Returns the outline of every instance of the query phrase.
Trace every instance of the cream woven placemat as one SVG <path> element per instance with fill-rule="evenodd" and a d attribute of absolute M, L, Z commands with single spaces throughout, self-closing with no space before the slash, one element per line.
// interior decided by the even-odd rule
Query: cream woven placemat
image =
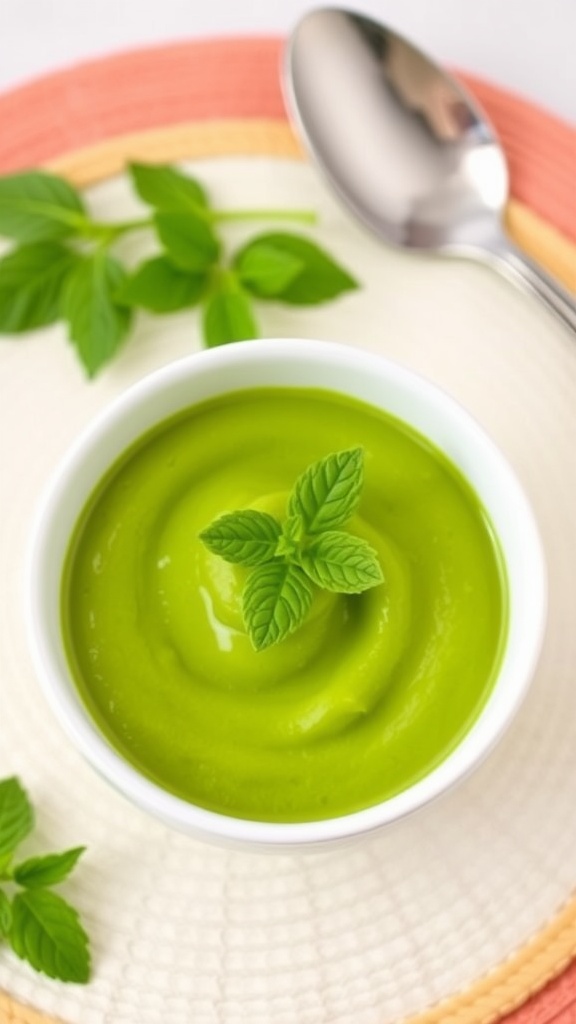
<path fill-rule="evenodd" d="M 51 163 L 52 169 L 67 175 L 78 184 L 86 185 L 105 180 L 119 173 L 127 159 L 170 161 L 184 159 L 204 160 L 223 156 L 262 157 L 296 161 L 300 156 L 298 146 L 285 123 L 250 121 L 184 125 L 153 132 L 121 137 Z M 489 968 L 480 980 L 474 979 L 457 994 L 441 993 L 441 1000 L 436 1008 L 404 1018 L 415 1024 L 489 1024 L 517 1007 L 556 974 L 564 970 L 576 953 L 576 900 L 564 901 L 564 905 L 552 913 L 549 918 L 520 949 L 512 949 L 505 961 Z M 306 980 L 307 999 L 302 1002 L 301 1015 L 294 1015 L 293 1002 L 282 1001 L 282 985 L 279 986 L 276 1002 L 256 987 L 243 989 L 239 981 L 236 989 L 232 987 L 227 995 L 218 997 L 207 991 L 206 1000 L 215 998 L 214 1006 L 220 1006 L 220 1016 L 213 1016 L 214 1021 L 273 1020 L 265 1015 L 275 1006 L 274 1020 L 296 1022 L 341 1020 L 351 1024 L 354 1019 L 344 995 L 338 1003 L 333 975 L 325 972 L 318 975 L 316 983 L 331 986 L 332 998 L 315 1008 L 310 977 Z M 574 247 L 555 231 L 520 204 L 511 204 L 508 211 L 509 225 L 518 242 L 568 285 L 572 283 L 576 254 Z M 78 1018 L 74 999 L 67 1000 L 67 994 L 58 990 L 46 999 L 46 1008 L 52 1003 L 60 1007 L 57 1018 L 28 1008 L 26 999 L 15 1000 L 8 995 L 0 995 L 0 1022 L 12 1024 L 36 1024 L 66 1020 L 68 1024 L 88 1024 L 92 1021 L 136 1022 L 129 998 L 126 998 L 126 1017 L 119 1011 L 116 1017 L 101 1016 L 102 1010 L 96 1006 Z M 362 989 L 362 960 L 366 972 L 376 969 L 370 962 L 370 950 L 355 947 L 355 936 L 339 936 L 351 957 L 359 956 L 359 969 L 352 983 L 357 985 L 359 1004 L 358 1022 L 396 1020 L 393 1010 L 378 1012 L 377 992 L 371 991 L 372 1007 L 365 1005 Z M 104 795 L 99 819 L 103 839 L 111 826 L 121 827 L 124 806 L 111 805 L 111 819 L 104 824 L 108 811 L 108 795 Z M 341 869 L 339 879 L 337 866 L 333 877 L 336 888 L 340 882 L 347 899 L 355 899 L 345 869 Z M 237 882 L 244 874 L 248 887 L 255 885 L 251 869 L 240 854 L 236 877 Z M 215 923 L 194 921 L 191 931 L 199 943 L 203 943 L 203 928 L 209 933 Z M 421 904 L 411 908 L 416 920 L 431 907 L 424 885 L 421 891 Z M 137 1024 L 145 1024 L 145 1020 L 170 1024 L 171 1017 L 158 1006 L 154 1016 L 141 1017 Z M 233 978 L 242 963 L 242 956 L 235 958 L 234 947 L 227 952 L 228 966 Z M 357 855 L 359 866 L 373 870 L 374 847 L 369 855 Z M 435 833 L 434 819 L 428 815 L 423 836 L 425 845 Z M 205 852 L 192 854 L 193 869 L 200 874 L 205 861 Z M 284 866 L 279 871 L 280 877 L 296 879 L 298 869 Z M 435 978 L 427 978 L 422 985 L 422 993 L 435 993 Z M 130 972 L 125 963 L 118 984 L 130 984 Z M 252 906 L 253 925 L 256 931 L 264 926 Z M 269 892 L 274 892 L 274 870 L 268 867 Z M 219 884 L 220 878 L 216 870 L 207 880 L 207 885 Z M 220 863 L 235 855 L 215 853 L 214 860 Z M 326 944 L 329 956 L 329 935 L 323 934 L 316 939 Z M 383 985 L 381 993 L 382 1009 L 389 994 Z M 296 884 L 291 897 L 296 900 L 303 897 Z M 480 871 L 490 862 L 483 856 L 477 866 Z M 310 938 L 303 925 L 302 949 Z M 567 366 L 572 369 L 571 354 L 563 351 Z M 521 737 L 517 742 L 519 752 L 527 753 Z M 526 871 L 531 869 L 530 851 L 526 852 Z M 291 887 L 278 883 L 285 898 Z M 446 926 L 450 928 L 450 907 L 446 907 Z M 318 901 L 327 900 L 327 893 L 319 890 Z M 135 836 L 140 823 L 129 823 Z M 362 897 L 369 903 L 365 880 Z M 36 992 L 31 984 L 30 1001 L 34 1002 Z M 297 969 L 305 975 L 306 964 L 299 964 Z M 404 927 L 409 931 L 411 919 L 409 913 Z M 501 770 L 506 771 L 505 759 L 502 755 Z M 176 840 L 176 849 L 182 854 L 182 845 Z M 246 1007 L 242 1009 L 242 991 L 246 998 Z M 412 834 L 416 839 L 417 825 L 413 825 Z M 470 826 L 470 819 L 462 822 L 462 827 Z M 435 375 L 434 359 L 429 366 Z M 395 852 L 403 847 L 399 839 Z M 567 899 L 570 892 L 565 884 L 564 889 Z M 281 965 L 277 962 L 274 970 L 281 971 Z M 266 958 L 262 949 L 262 968 Z M 551 329 L 546 326 L 542 328 L 544 334 Z M 319 966 L 310 965 L 310 970 L 317 970 Z M 95 405 L 102 400 L 100 396 L 95 399 Z M 454 949 L 459 948 L 456 935 Z M 151 996 L 159 989 L 153 986 Z M 174 854 L 179 865 L 182 859 Z M 314 879 L 314 870 L 307 873 Z M 516 910 L 510 904 L 510 914 Z M 232 996 L 237 991 L 237 1002 Z M 162 846 L 162 837 L 156 837 Z M 479 814 L 484 812 L 480 803 Z M 456 913 L 455 920 L 462 924 Z M 490 782 L 490 769 L 486 777 Z M 381 854 L 386 850 L 382 843 Z M 210 1018 L 198 1016 L 203 1021 Z M 349 330 L 349 322 L 343 330 Z"/>

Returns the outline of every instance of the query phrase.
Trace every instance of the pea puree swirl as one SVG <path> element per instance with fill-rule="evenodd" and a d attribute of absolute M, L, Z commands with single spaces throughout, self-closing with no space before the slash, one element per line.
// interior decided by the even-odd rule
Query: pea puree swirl
<path fill-rule="evenodd" d="M 324 392 L 275 388 L 216 398 L 158 429 L 116 466 L 86 509 L 69 554 L 63 594 L 63 627 L 72 668 L 82 695 L 108 737 L 141 770 L 173 792 L 216 811 L 266 820 L 304 820 L 354 811 L 401 790 L 444 758 L 479 712 L 491 688 L 502 642 L 505 602 L 499 559 L 488 522 L 465 483 L 437 452 L 396 421 L 358 402 Z M 243 629 L 240 597 L 247 571 L 212 554 L 199 539 L 200 532 L 222 512 L 253 507 L 282 517 L 291 484 L 307 465 L 331 451 L 357 445 L 365 449 L 365 484 L 359 511 L 346 527 L 376 548 L 386 582 L 360 595 L 348 596 L 317 591 L 306 624 L 279 645 L 256 653 Z"/>

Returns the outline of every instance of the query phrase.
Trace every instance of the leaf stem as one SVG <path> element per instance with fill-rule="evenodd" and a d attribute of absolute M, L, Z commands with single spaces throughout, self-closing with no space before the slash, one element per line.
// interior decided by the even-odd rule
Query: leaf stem
<path fill-rule="evenodd" d="M 270 220 L 285 220 L 313 224 L 317 223 L 317 216 L 314 211 L 298 209 L 248 209 L 244 210 L 216 210 L 210 211 L 210 220 L 217 221 Z"/>
<path fill-rule="evenodd" d="M 279 220 L 313 224 L 317 223 L 317 217 L 314 211 L 298 209 L 264 209 L 216 210 L 204 211 L 199 209 L 198 214 L 213 222 L 232 222 L 270 220 Z M 115 223 L 109 223 L 93 220 L 87 217 L 78 218 L 77 224 L 79 232 L 83 237 L 107 244 L 111 244 L 123 235 L 134 231 L 154 228 L 154 222 L 152 218 L 144 218 Z"/>
<path fill-rule="evenodd" d="M 100 222 L 86 218 L 81 229 L 81 234 L 86 238 L 91 240 L 98 241 L 108 244 L 113 242 L 122 235 L 137 230 L 149 229 L 153 226 L 153 222 L 150 218 L 114 223 Z"/>
<path fill-rule="evenodd" d="M 111 225 L 116 233 L 123 233 L 135 230 L 140 230 L 149 228 L 153 226 L 153 220 L 150 218 L 140 218 Z"/>

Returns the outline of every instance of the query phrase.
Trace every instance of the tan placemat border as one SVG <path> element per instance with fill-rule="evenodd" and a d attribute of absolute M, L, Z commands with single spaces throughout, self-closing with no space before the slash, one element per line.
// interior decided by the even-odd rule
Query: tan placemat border
<path fill-rule="evenodd" d="M 121 136 L 63 156 L 48 163 L 49 169 L 67 177 L 78 187 L 85 187 L 122 172 L 128 160 L 146 160 L 150 162 L 169 162 L 193 158 L 239 155 L 263 155 L 296 159 L 303 159 L 303 150 L 289 125 L 283 120 L 232 120 L 196 122 Z M 517 245 L 540 263 L 569 289 L 576 292 L 576 246 L 521 202 L 511 199 L 506 210 L 506 227 Z"/>
<path fill-rule="evenodd" d="M 61 1019 L 48 1016 L 14 1000 L 5 993 L 0 992 L 0 1024 L 64 1024 Z"/>
<path fill-rule="evenodd" d="M 539 931 L 521 950 L 471 986 L 467 991 L 451 997 L 425 1012 L 406 1019 L 402 1024 L 493 1024 L 519 1007 L 565 970 L 576 955 L 576 897 L 573 897 L 552 922 Z M 62 1019 L 43 1014 L 13 999 L 6 993 L 0 992 L 0 1024 L 64 1024 Z M 71 1021 L 67 1024 L 83 1024 Z"/>
<path fill-rule="evenodd" d="M 121 136 L 63 156 L 50 162 L 49 169 L 66 177 L 80 188 L 91 185 L 122 172 L 127 161 L 167 162 L 223 156 L 257 155 L 302 160 L 303 152 L 291 129 L 284 121 L 265 120 L 197 122 Z M 576 899 L 574 895 L 559 913 L 516 953 L 460 994 L 450 997 L 435 1007 L 404 1020 L 404 1024 L 492 1024 L 519 1007 L 565 969 L 576 956 Z M 507 227 L 515 242 L 575 292 L 576 246 L 521 203 L 511 200 L 506 213 Z M 62 1020 L 39 1012 L 0 992 L 0 1024 L 63 1024 Z M 68 1024 L 83 1024 L 79 1020 Z"/>

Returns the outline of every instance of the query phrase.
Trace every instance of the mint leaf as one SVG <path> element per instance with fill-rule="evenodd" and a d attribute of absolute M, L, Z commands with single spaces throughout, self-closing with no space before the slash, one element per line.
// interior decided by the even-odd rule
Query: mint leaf
<path fill-rule="evenodd" d="M 281 526 L 271 515 L 255 510 L 241 510 L 236 512 L 222 515 L 200 534 L 200 538 L 209 549 L 229 562 L 246 566 L 255 566 L 272 559 L 281 533 Z"/>
<path fill-rule="evenodd" d="M 0 331 L 7 333 L 18 333 L 51 324 L 58 320 L 61 314 L 61 299 L 63 286 L 78 257 L 69 249 L 56 241 L 44 241 L 16 248 L 0 261 Z"/>
<path fill-rule="evenodd" d="M 259 651 L 279 642 L 299 627 L 305 619 L 311 603 L 313 594 L 311 586 L 303 571 L 295 565 L 282 561 L 275 561 L 255 568 L 246 582 L 242 596 L 243 614 L 245 624 L 254 648 Z"/>
<path fill-rule="evenodd" d="M 254 295 L 261 298 L 276 298 L 282 296 L 286 289 L 305 267 L 304 261 L 290 252 L 285 252 L 263 242 L 254 241 L 237 255 L 234 261 L 234 267 L 243 286 Z"/>
<path fill-rule="evenodd" d="M 9 899 L 3 890 L 0 889 L 0 938 L 7 936 L 10 930 L 12 923 L 12 913 L 11 904 Z"/>
<path fill-rule="evenodd" d="M 2 881 L 11 879 L 11 865 L 13 858 L 14 850 L 12 849 L 11 851 L 0 855 L 0 882 Z"/>
<path fill-rule="evenodd" d="M 221 246 L 218 239 L 208 222 L 202 217 L 192 213 L 167 211 L 155 213 L 154 222 L 157 233 L 173 263 L 181 269 L 195 272 L 206 271 L 219 260 Z"/>
<path fill-rule="evenodd" d="M 115 296 L 124 283 L 126 275 L 121 265 L 105 251 L 100 250 L 80 261 L 69 276 L 63 295 L 63 316 L 68 321 L 70 337 L 89 376 L 93 377 L 97 372 L 116 352 L 129 329 L 132 311 L 116 302 Z"/>
<path fill-rule="evenodd" d="M 11 777 L 0 781 L 0 856 L 11 854 L 19 844 L 32 830 L 34 823 L 34 816 L 31 804 L 25 791 L 16 777 Z"/>
<path fill-rule="evenodd" d="M 330 454 L 309 466 L 298 478 L 288 500 L 287 517 L 282 525 L 266 513 L 250 510 L 228 513 L 215 520 L 199 537 L 212 552 L 229 561 L 253 568 L 242 593 L 242 608 L 244 623 L 255 650 L 260 651 L 284 639 L 303 623 L 313 598 L 312 584 L 336 593 L 358 594 L 384 581 L 376 552 L 365 540 L 332 528 L 345 522 L 358 506 L 363 479 L 363 449 L 358 447 Z"/>
<path fill-rule="evenodd" d="M 70 337 L 90 378 L 115 355 L 129 329 L 134 306 L 164 314 L 204 303 L 202 318 L 203 342 L 209 347 L 260 336 L 250 297 L 301 304 L 321 303 L 357 286 L 353 278 L 316 244 L 301 236 L 278 231 L 258 235 L 236 252 L 231 269 L 220 266 L 222 246 L 216 227 L 220 222 L 272 216 L 310 222 L 310 211 L 213 210 L 202 184 L 176 167 L 135 162 L 128 167 L 131 180 L 140 198 L 151 206 L 154 216 L 112 223 L 93 220 L 79 193 L 64 179 L 44 171 L 27 171 L 0 178 L 0 234 L 17 241 L 22 247 L 0 261 L 0 333 L 18 333 L 53 323 L 62 316 L 68 323 Z M 108 250 L 131 231 L 153 228 L 163 248 L 160 255 L 144 263 L 128 276 Z M 57 247 L 60 240 L 73 239 L 74 248 Z"/>
<path fill-rule="evenodd" d="M 25 888 L 40 888 L 57 884 L 66 878 L 74 868 L 85 847 L 78 847 L 60 853 L 31 858 L 19 864 L 13 871 L 13 880 Z"/>
<path fill-rule="evenodd" d="M 82 927 L 78 914 L 61 896 L 42 888 L 20 891 L 13 899 L 12 908 L 13 917 L 9 937 L 13 950 L 19 957 L 28 961 L 36 970 L 66 982 L 86 983 L 90 974 L 90 960 L 87 937 Z"/>
<path fill-rule="evenodd" d="M 28 171 L 0 178 L 0 234 L 23 243 L 30 243 L 42 240 L 61 238 L 75 233 L 86 219 L 83 202 L 76 190 L 63 179 L 42 171 Z"/>
<path fill-rule="evenodd" d="M 203 296 L 209 276 L 204 272 L 185 271 L 172 264 L 166 257 L 160 256 L 142 263 L 125 282 L 115 296 L 116 301 L 123 305 L 138 306 L 156 313 L 168 313 L 196 305 Z"/>
<path fill-rule="evenodd" d="M 283 557 L 290 561 L 298 561 L 301 543 L 304 536 L 304 524 L 302 518 L 297 515 L 295 516 L 289 516 L 282 525 L 282 531 L 275 552 L 276 556 Z"/>
<path fill-rule="evenodd" d="M 16 777 L 0 780 L 0 862 L 2 880 L 26 887 L 10 900 L 4 891 L 0 888 L 0 936 L 6 936 L 18 956 L 29 961 L 34 968 L 62 981 L 84 982 L 88 980 L 90 965 L 87 937 L 80 923 L 78 913 L 61 898 L 43 887 L 55 884 L 66 878 L 76 863 L 84 848 L 80 847 L 42 857 L 31 858 L 10 869 L 13 851 L 33 828 L 33 812 L 26 793 Z"/>
<path fill-rule="evenodd" d="M 304 523 L 306 532 L 313 534 L 334 529 L 348 520 L 358 505 L 363 482 L 363 448 L 354 448 L 330 454 L 308 467 L 295 483 L 288 502 L 288 515 L 293 516 L 300 516 Z"/>
<path fill-rule="evenodd" d="M 281 298 L 282 302 L 298 305 L 311 305 L 328 301 L 349 290 L 357 288 L 357 282 L 324 251 L 314 243 L 301 236 L 290 233 L 274 232 L 260 235 L 248 242 L 235 256 L 235 266 L 241 268 L 254 261 L 254 250 L 258 254 L 263 248 L 274 253 L 274 260 L 278 263 L 281 259 L 297 261 L 302 265 L 300 271 L 287 279 L 283 287 L 267 293 L 266 286 L 262 284 L 262 279 L 253 278 L 246 286 L 261 298 Z"/>
<path fill-rule="evenodd" d="M 258 337 L 259 333 L 258 326 L 254 317 L 249 299 L 241 289 L 232 287 L 227 283 L 220 283 L 214 289 L 206 301 L 203 318 L 203 333 L 205 342 L 208 347 L 214 347 L 234 341 L 245 340 Z"/>
<path fill-rule="evenodd" d="M 284 522 L 282 528 L 283 535 L 286 539 L 298 544 L 304 538 L 304 522 L 301 516 L 297 514 L 296 515 L 288 516 Z"/>
<path fill-rule="evenodd" d="M 146 203 L 160 210 L 169 211 L 183 211 L 194 212 L 208 209 L 208 202 L 206 194 L 199 182 L 168 165 L 151 165 L 134 162 L 128 165 L 128 169 L 137 192 Z"/>
<path fill-rule="evenodd" d="M 328 531 L 319 535 L 313 542 L 300 556 L 300 564 L 312 581 L 321 588 L 332 592 L 354 594 L 362 592 L 383 582 L 383 577 L 376 552 L 366 541 L 361 538 L 339 531 Z"/>

